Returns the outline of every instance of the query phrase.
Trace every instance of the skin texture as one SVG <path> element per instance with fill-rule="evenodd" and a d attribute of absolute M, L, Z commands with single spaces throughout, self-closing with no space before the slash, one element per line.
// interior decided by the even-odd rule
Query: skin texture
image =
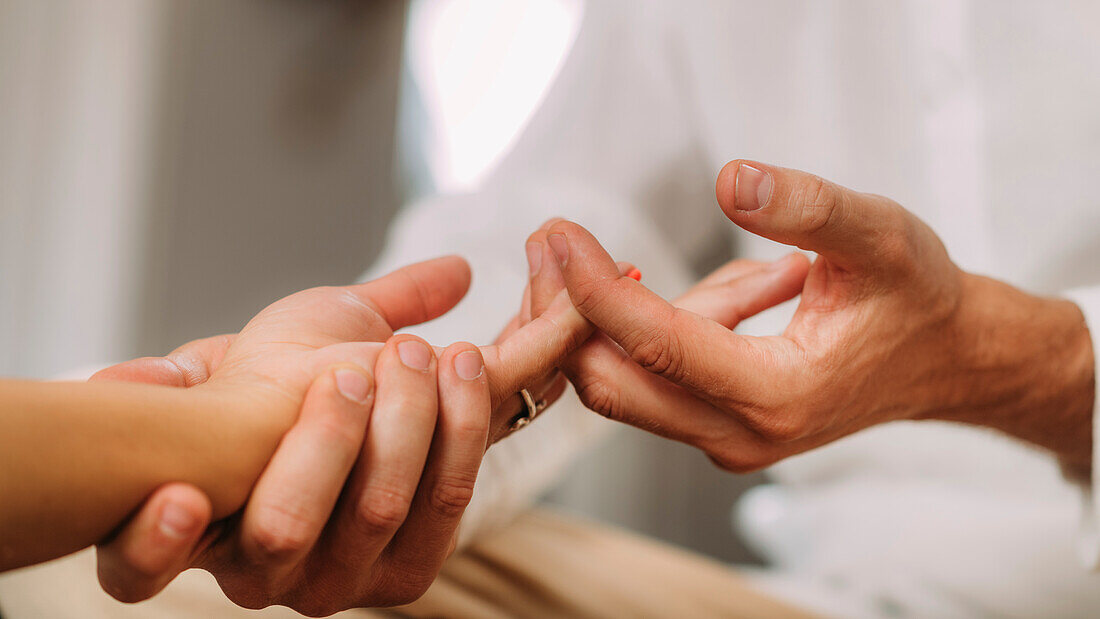
<path fill-rule="evenodd" d="M 337 510 L 329 519 L 330 503 L 305 490 L 313 485 L 340 487 L 348 473 L 344 468 L 319 466 L 318 451 L 307 444 L 295 452 L 305 476 L 268 466 L 240 519 L 228 533 L 203 535 L 209 521 L 202 492 L 182 484 L 168 484 L 157 491 L 118 535 L 99 547 L 100 575 L 104 588 L 120 599 L 134 601 L 151 597 L 187 566 L 205 567 L 216 575 L 231 599 L 250 607 L 282 603 L 311 614 L 325 614 L 350 607 L 405 602 L 417 597 L 431 582 L 442 556 L 429 550 L 443 541 L 453 545 L 453 528 L 428 519 L 420 526 L 401 525 L 403 539 L 415 540 L 383 553 L 381 561 L 364 561 L 356 537 L 370 538 L 373 534 L 356 525 L 356 514 Z M 795 255 L 765 274 L 767 264 L 737 260 L 699 284 L 681 301 L 731 324 L 761 309 L 796 295 L 807 270 L 806 260 Z M 560 317 L 560 307 L 572 308 L 553 264 L 553 257 L 545 244 L 531 243 L 559 278 L 548 282 L 533 272 L 518 314 L 497 340 L 506 344 L 517 331 L 548 320 L 552 329 L 570 328 Z M 297 521 L 304 532 L 281 544 L 290 548 L 284 556 L 247 551 L 259 539 L 273 538 L 286 525 L 271 521 L 257 505 L 267 505 L 270 511 L 303 514 Z M 111 368 L 96 378 L 163 382 L 175 374 L 158 371 L 164 360 L 144 359 Z M 176 365 L 202 368 L 217 361 L 226 338 L 195 342 L 167 357 Z M 170 539 L 160 533 L 163 505 L 170 502 L 192 514 L 194 523 L 188 534 Z M 538 399 L 554 402 L 567 385 L 562 374 L 554 370 L 526 384 Z M 501 438 L 519 407 L 513 400 L 506 400 L 492 417 L 493 440 Z M 459 476 L 464 483 L 452 485 L 444 504 L 464 505 L 472 488 L 474 468 Z M 311 401 L 307 401 L 298 425 L 290 432 L 272 462 L 277 462 L 292 436 L 311 433 L 307 426 Z M 392 472 L 394 461 L 382 458 L 368 465 L 365 451 L 354 470 Z M 606 350 L 621 355 L 617 347 L 601 336 L 589 339 L 583 346 L 592 351 Z M 365 472 L 353 474 L 344 494 L 366 483 Z M 403 426 L 401 440 L 425 434 L 426 426 L 414 431 L 410 423 Z M 349 529 L 353 532 L 342 544 L 327 544 L 325 540 Z M 186 386 L 202 383 L 206 376 L 201 371 L 193 372 Z M 440 425 L 433 440 L 432 453 L 439 448 L 443 429 Z M 635 269 L 627 262 L 616 266 L 624 275 Z M 229 525 L 218 523 L 209 531 L 216 532 Z M 583 364 L 589 355 L 571 356 Z M 570 313 L 570 318 L 584 322 L 578 314 Z M 420 487 L 434 478 L 428 473 Z M 431 511 L 426 500 L 419 509 Z M 438 391 L 446 390 L 441 376 Z"/>
<path fill-rule="evenodd" d="M 604 415 L 698 447 L 726 470 L 750 471 L 878 423 L 899 419 L 944 419 L 992 427 L 1055 452 L 1069 469 L 1089 470 L 1094 367 L 1091 343 L 1080 312 L 1070 302 L 1033 296 L 998 282 L 959 271 L 933 232 L 898 205 L 884 198 L 850 191 L 808 174 L 752 162 L 733 161 L 723 169 L 717 184 L 718 201 L 733 223 L 761 236 L 819 253 L 813 264 L 797 253 L 770 264 L 737 259 L 714 272 L 670 304 L 627 275 L 633 267 L 612 260 L 594 238 L 578 225 L 553 219 L 528 238 L 527 254 L 532 276 L 520 312 L 502 337 L 553 312 L 565 295 L 600 332 L 577 330 L 584 343 L 559 364 L 587 406 Z M 121 598 L 144 599 L 164 585 L 188 561 L 179 554 L 195 547 L 194 539 L 179 540 L 175 553 L 158 550 L 145 522 L 157 522 L 161 501 L 175 501 L 196 513 L 196 540 L 206 525 L 202 494 L 177 484 L 160 488 L 120 536 L 100 550 L 101 561 L 119 566 L 117 572 L 101 573 L 103 585 Z M 798 313 L 781 337 L 749 338 L 731 332 L 741 320 L 801 294 Z M 332 610 L 365 604 L 353 584 L 333 599 L 323 587 L 310 603 L 315 609 Z M 560 378 L 551 372 L 516 385 L 535 385 L 552 401 L 562 389 Z M 336 553 L 345 569 L 322 572 L 321 582 L 353 583 L 357 567 Z M 279 562 L 268 559 L 245 565 L 211 564 L 211 571 L 266 572 Z M 513 412 L 498 413 L 493 420 L 493 438 L 501 436 Z M 282 603 L 277 586 L 257 603 Z M 759 172 L 739 179 L 742 162 Z M 136 371 L 124 379 L 164 378 Z M 275 497 L 289 507 L 303 502 Z M 341 526 L 339 511 L 328 527 Z M 142 570 L 154 558 L 161 562 Z"/>
<path fill-rule="evenodd" d="M 390 605 L 413 599 L 430 582 L 449 549 L 494 424 L 493 414 L 518 388 L 552 372 L 556 362 L 586 338 L 591 329 L 564 296 L 544 314 L 496 345 L 480 348 L 464 342 L 439 350 L 410 335 L 393 336 L 392 330 L 446 313 L 466 292 L 470 273 L 464 261 L 452 257 L 416 264 L 364 285 L 310 289 L 270 305 L 237 334 L 195 342 L 163 359 L 145 359 L 114 367 L 87 384 L 2 382 L 5 415 L 0 418 L 0 453 L 9 466 L 0 467 L 2 569 L 57 557 L 103 538 L 156 487 L 166 484 L 114 539 L 127 559 L 107 556 L 100 564 L 101 575 L 177 571 L 187 564 L 176 551 L 191 542 L 216 573 L 227 593 L 242 605 L 290 604 L 309 614 L 331 614 L 336 599 L 347 605 L 350 584 L 360 605 Z M 332 583 L 327 598 L 321 598 L 319 572 L 337 554 L 358 579 Z M 255 495 L 240 514 L 198 540 L 207 522 L 239 511 L 252 490 Z M 344 523 L 322 538 L 314 523 L 335 511 Z M 167 543 L 138 556 L 125 554 L 138 537 Z M 121 597 L 138 597 L 166 583 L 153 577 L 142 583 L 147 590 L 116 592 Z M 306 600 L 298 597 L 303 586 L 311 592 Z"/>
<path fill-rule="evenodd" d="M 587 230 L 571 222 L 555 222 L 544 232 L 562 280 L 578 310 L 622 351 L 617 358 L 608 345 L 596 352 L 587 344 L 570 358 L 567 371 L 586 404 L 601 414 L 701 448 L 719 467 L 738 472 L 755 470 L 875 424 L 904 419 L 941 419 L 991 427 L 1054 452 L 1069 470 L 1089 471 L 1095 368 L 1089 335 L 1080 309 L 1067 301 L 1034 296 L 999 282 L 963 272 L 952 263 L 939 239 L 923 222 L 887 198 L 855 192 L 803 172 L 739 160 L 727 164 L 716 181 L 718 203 L 732 222 L 750 232 L 818 254 L 802 283 L 799 309 L 781 337 L 747 337 L 731 332 L 732 321 L 716 314 L 708 303 L 669 304 L 632 279 L 620 276 L 611 258 Z M 763 307 L 734 312 L 735 317 Z"/>
<path fill-rule="evenodd" d="M 563 292 L 532 318 L 529 306 L 506 327 L 495 345 L 479 349 L 465 343 L 434 351 L 436 359 L 424 372 L 410 372 L 395 354 L 382 354 L 375 365 L 376 401 L 369 416 L 350 414 L 332 379 L 315 384 L 296 424 L 285 436 L 239 515 L 213 524 L 205 493 L 189 484 L 171 483 L 158 488 L 125 526 L 98 546 L 100 580 L 105 590 L 121 601 L 137 602 L 155 595 L 185 568 L 200 567 L 213 573 L 230 599 L 250 609 L 283 604 L 308 615 L 326 615 L 352 607 L 389 606 L 413 601 L 425 591 L 453 546 L 460 517 L 471 496 L 481 458 L 489 444 L 506 436 L 521 404 L 516 392 L 526 385 L 537 398 L 556 401 L 566 384 L 553 366 L 592 332 Z M 130 381 L 199 388 L 217 371 L 236 335 L 194 341 L 164 358 L 137 359 L 99 372 L 92 381 Z M 386 297 L 388 303 L 360 337 L 386 343 L 387 352 L 411 336 L 393 336 L 390 305 L 431 299 L 440 282 L 423 278 L 421 288 Z M 485 372 L 471 382 L 457 375 L 457 359 L 463 355 L 484 356 Z M 179 535 L 165 535 L 164 509 L 168 504 L 190 522 Z M 446 296 L 449 309 L 459 297 Z"/>

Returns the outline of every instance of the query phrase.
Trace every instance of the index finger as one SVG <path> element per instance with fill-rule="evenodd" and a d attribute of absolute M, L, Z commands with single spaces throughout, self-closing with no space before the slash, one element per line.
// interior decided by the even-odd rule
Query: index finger
<path fill-rule="evenodd" d="M 715 392 L 721 385 L 736 385 L 738 391 L 762 389 L 768 380 L 760 370 L 762 365 L 774 366 L 772 347 L 760 345 L 756 339 L 735 334 L 716 322 L 675 307 L 631 278 L 622 276 L 616 264 L 595 238 L 584 228 L 572 222 L 559 222 L 550 228 L 547 240 L 559 262 L 572 303 L 581 314 L 618 344 L 643 368 L 700 393 L 703 397 L 725 395 Z"/>
<path fill-rule="evenodd" d="M 567 355 L 578 348 L 593 332 L 593 327 L 573 306 L 565 290 L 562 290 L 546 310 L 500 343 L 482 348 L 491 394 L 492 410 L 496 410 L 503 401 L 553 371 Z"/>

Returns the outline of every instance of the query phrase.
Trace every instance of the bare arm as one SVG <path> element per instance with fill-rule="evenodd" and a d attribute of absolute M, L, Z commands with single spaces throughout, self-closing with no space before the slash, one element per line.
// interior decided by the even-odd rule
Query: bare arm
<path fill-rule="evenodd" d="M 158 486 L 169 481 L 184 480 L 201 488 L 212 501 L 215 517 L 223 517 L 239 507 L 294 416 L 288 407 L 265 406 L 260 398 L 231 397 L 222 391 L 116 383 L 49 383 L 0 380 L 0 548 L 0 571 L 67 554 L 101 540 Z"/>

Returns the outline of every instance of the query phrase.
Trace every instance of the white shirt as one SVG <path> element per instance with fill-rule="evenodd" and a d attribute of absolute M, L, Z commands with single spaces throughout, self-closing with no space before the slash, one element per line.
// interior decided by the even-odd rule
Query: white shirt
<path fill-rule="evenodd" d="M 726 220 L 713 202 L 713 181 L 723 162 L 742 156 L 811 171 L 847 186 L 889 196 L 933 226 L 959 266 L 1041 294 L 1070 294 L 1100 335 L 1100 198 L 1092 185 L 1100 173 L 1100 4 L 1089 2 L 768 2 L 603 0 L 588 3 L 579 36 L 555 84 L 514 149 L 477 194 L 434 198 L 410 206 L 397 224 L 376 272 L 439 253 L 456 252 L 471 258 L 476 278 L 468 300 L 452 315 L 421 331 L 440 343 L 461 337 L 489 340 L 516 309 L 526 273 L 522 247 L 526 235 L 552 214 L 570 217 L 591 228 L 616 257 L 637 262 L 649 287 L 669 296 L 691 284 L 691 267 L 728 242 L 744 257 L 773 258 L 789 249 L 740 231 Z M 870 430 L 773 467 L 776 486 L 756 492 L 741 509 L 742 525 L 778 566 L 760 585 L 810 607 L 847 616 L 1089 616 L 1100 612 L 1100 579 L 1080 569 L 1075 556 L 1078 511 L 1074 490 L 1049 456 L 988 431 L 940 423 L 895 423 Z M 529 501 L 606 423 L 569 400 L 529 429 L 491 449 L 467 523 L 467 533 L 501 520 Z M 790 308 L 746 324 L 748 332 L 779 332 Z"/>

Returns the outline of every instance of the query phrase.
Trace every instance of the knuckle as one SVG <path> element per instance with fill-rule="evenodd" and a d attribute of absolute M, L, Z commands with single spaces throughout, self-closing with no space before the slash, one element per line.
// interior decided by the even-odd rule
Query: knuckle
<path fill-rule="evenodd" d="M 777 415 L 767 417 L 757 421 L 755 429 L 766 441 L 773 443 L 785 443 L 797 440 L 807 435 L 807 429 L 805 421 L 798 415 Z"/>
<path fill-rule="evenodd" d="M 487 440 L 491 423 L 490 415 L 479 407 L 472 407 L 456 410 L 450 410 L 440 407 L 439 416 L 442 424 L 446 424 L 448 436 L 455 445 L 465 445 L 484 444 Z"/>
<path fill-rule="evenodd" d="M 582 329 L 572 328 L 567 328 L 545 315 L 540 315 L 532 318 L 531 323 L 540 323 L 545 326 L 547 331 L 552 331 L 556 332 L 558 337 L 563 337 L 560 347 L 566 350 L 574 350 L 582 345 L 590 336 L 590 332 Z M 584 310 L 579 310 L 582 315 L 584 315 Z"/>
<path fill-rule="evenodd" d="M 435 571 L 428 572 L 417 569 L 411 569 L 407 567 L 394 567 L 385 587 L 371 596 L 371 605 L 379 607 L 392 607 L 408 605 L 420 599 L 428 590 L 434 581 L 436 575 Z"/>
<path fill-rule="evenodd" d="M 902 207 L 883 198 L 887 203 L 887 209 L 893 212 L 887 223 L 879 232 L 877 240 L 879 258 L 884 263 L 897 267 L 916 266 L 917 262 L 916 248 L 918 244 L 917 239 L 920 233 L 917 220 L 908 214 Z"/>
<path fill-rule="evenodd" d="M 371 533 L 389 533 L 399 528 L 407 516 L 412 499 L 403 492 L 385 489 L 375 489 L 366 492 L 355 507 L 355 520 L 362 528 Z"/>
<path fill-rule="evenodd" d="M 767 467 L 775 462 L 776 458 L 764 450 L 758 449 L 743 449 L 731 450 L 727 449 L 719 452 L 708 452 L 707 456 L 715 466 L 726 472 L 737 474 L 751 473 Z"/>
<path fill-rule="evenodd" d="M 308 549 L 311 543 L 313 526 L 309 521 L 301 516 L 285 510 L 269 507 L 262 512 L 249 534 L 251 543 L 257 555 L 255 559 L 260 562 L 278 562 L 294 556 Z"/>
<path fill-rule="evenodd" d="M 571 298 L 576 309 L 584 316 L 589 316 L 598 312 L 608 299 L 606 282 L 598 280 L 587 280 L 578 284 L 571 292 Z"/>
<path fill-rule="evenodd" d="M 456 443 L 466 444 L 485 441 L 491 423 L 490 416 L 480 409 L 472 407 L 468 410 L 464 410 L 458 415 L 453 416 L 449 421 Z"/>
<path fill-rule="evenodd" d="M 776 401 L 757 403 L 751 406 L 740 405 L 741 417 L 744 424 L 768 444 L 781 444 L 801 439 L 810 433 L 810 416 L 803 406 L 796 406 Z"/>
<path fill-rule="evenodd" d="M 363 317 L 373 321 L 385 321 L 377 308 L 364 302 L 361 298 L 348 289 L 330 286 L 326 288 L 326 295 L 334 297 L 334 301 L 348 308 L 362 313 Z"/>
<path fill-rule="evenodd" d="M 798 225 L 801 230 L 811 233 L 828 226 L 833 217 L 842 198 L 841 194 L 833 184 L 818 176 L 811 176 L 793 193 L 792 198 L 794 202 L 798 207 Z"/>
<path fill-rule="evenodd" d="M 460 517 L 470 502 L 473 496 L 475 482 L 472 476 L 459 474 L 447 474 L 437 478 L 429 493 L 429 505 L 433 512 L 446 519 L 454 519 Z"/>
<path fill-rule="evenodd" d="M 617 389 L 610 385 L 601 378 L 588 376 L 576 382 L 575 386 L 578 397 L 584 406 L 602 416 L 615 421 L 623 421 L 623 414 L 620 393 Z"/>
<path fill-rule="evenodd" d="M 760 468 L 754 459 L 749 458 L 744 455 L 738 454 L 708 453 L 707 456 L 714 465 L 721 470 L 729 473 L 742 474 L 752 472 Z"/>
<path fill-rule="evenodd" d="M 359 453 L 363 437 L 363 427 L 365 423 L 365 416 L 360 411 L 358 417 L 343 411 L 331 410 L 337 407 L 327 407 L 329 408 L 322 417 L 316 420 L 314 430 L 326 448 L 347 458 L 353 458 Z"/>
<path fill-rule="evenodd" d="M 635 340 L 629 348 L 632 358 L 645 370 L 676 382 L 682 378 L 683 359 L 678 340 L 673 334 L 670 328 L 657 327 L 638 331 Z"/>

